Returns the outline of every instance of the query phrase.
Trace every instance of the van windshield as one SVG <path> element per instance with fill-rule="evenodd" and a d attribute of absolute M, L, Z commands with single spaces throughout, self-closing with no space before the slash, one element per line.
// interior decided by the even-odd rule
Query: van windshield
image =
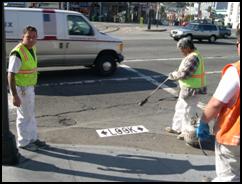
<path fill-rule="evenodd" d="M 91 35 L 92 33 L 92 29 L 90 25 L 80 16 L 72 15 L 68 15 L 68 27 L 69 35 Z"/>

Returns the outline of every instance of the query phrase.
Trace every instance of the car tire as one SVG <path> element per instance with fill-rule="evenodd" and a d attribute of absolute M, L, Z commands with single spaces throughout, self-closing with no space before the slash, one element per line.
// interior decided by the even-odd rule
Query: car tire
<path fill-rule="evenodd" d="M 95 65 L 95 70 L 97 74 L 103 76 L 107 76 L 111 75 L 115 72 L 117 68 L 117 64 L 115 60 L 115 56 L 111 54 L 105 54 L 107 55 L 102 55 L 98 57 L 96 62 Z"/>
<path fill-rule="evenodd" d="M 216 41 L 216 37 L 217 36 L 214 35 L 210 36 L 209 41 L 211 43 L 217 42 Z"/>

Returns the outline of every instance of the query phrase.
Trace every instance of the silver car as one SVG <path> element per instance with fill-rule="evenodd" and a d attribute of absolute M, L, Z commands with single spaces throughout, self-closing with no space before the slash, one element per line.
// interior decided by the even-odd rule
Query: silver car
<path fill-rule="evenodd" d="M 182 28 L 174 29 L 176 30 L 171 30 L 170 35 L 174 40 L 178 40 L 184 37 L 188 37 L 190 39 L 197 39 L 200 41 L 204 40 L 205 39 L 212 43 L 214 43 L 219 37 L 219 31 L 218 26 L 217 26 L 213 24 L 192 23 L 189 23 L 189 24 Z"/>

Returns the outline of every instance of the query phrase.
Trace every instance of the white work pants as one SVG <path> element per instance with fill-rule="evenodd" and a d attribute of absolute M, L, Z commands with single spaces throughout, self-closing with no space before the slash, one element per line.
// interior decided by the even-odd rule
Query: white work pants
<path fill-rule="evenodd" d="M 20 107 L 17 108 L 17 117 L 16 121 L 17 133 L 18 136 L 17 141 L 17 145 L 18 147 L 23 146 L 25 146 L 31 142 L 37 140 L 37 125 L 34 112 L 35 110 L 35 95 L 34 88 L 33 86 L 27 87 L 18 87 L 17 85 L 17 91 L 19 98 L 20 96 L 21 103 Z"/>
<path fill-rule="evenodd" d="M 216 178 L 211 181 L 213 182 L 240 182 L 240 146 L 232 146 L 220 144 L 216 142 L 215 143 L 215 157 L 216 169 L 216 173 L 217 177 Z"/>
<path fill-rule="evenodd" d="M 195 96 L 186 97 L 188 98 L 184 99 L 179 96 L 175 108 L 175 113 L 173 117 L 172 128 L 172 129 L 177 131 L 183 133 L 190 127 L 192 118 L 195 117 L 196 117 L 196 112 L 199 117 L 201 110 L 197 105 L 199 100 L 199 95 L 193 95 Z"/>

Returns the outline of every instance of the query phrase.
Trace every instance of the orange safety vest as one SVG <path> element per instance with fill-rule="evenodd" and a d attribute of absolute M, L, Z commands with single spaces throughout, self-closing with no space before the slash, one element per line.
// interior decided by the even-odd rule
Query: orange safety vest
<path fill-rule="evenodd" d="M 221 144 L 230 145 L 240 145 L 240 93 L 238 90 L 238 92 L 232 100 L 222 108 L 218 116 L 218 120 L 215 127 L 214 132 L 215 130 L 216 141 Z M 239 77 L 240 75 L 240 61 L 237 62 L 232 64 L 230 64 L 226 65 L 223 69 L 222 71 L 222 75 L 224 75 L 225 71 L 230 67 L 232 66 L 236 67 Z"/>

